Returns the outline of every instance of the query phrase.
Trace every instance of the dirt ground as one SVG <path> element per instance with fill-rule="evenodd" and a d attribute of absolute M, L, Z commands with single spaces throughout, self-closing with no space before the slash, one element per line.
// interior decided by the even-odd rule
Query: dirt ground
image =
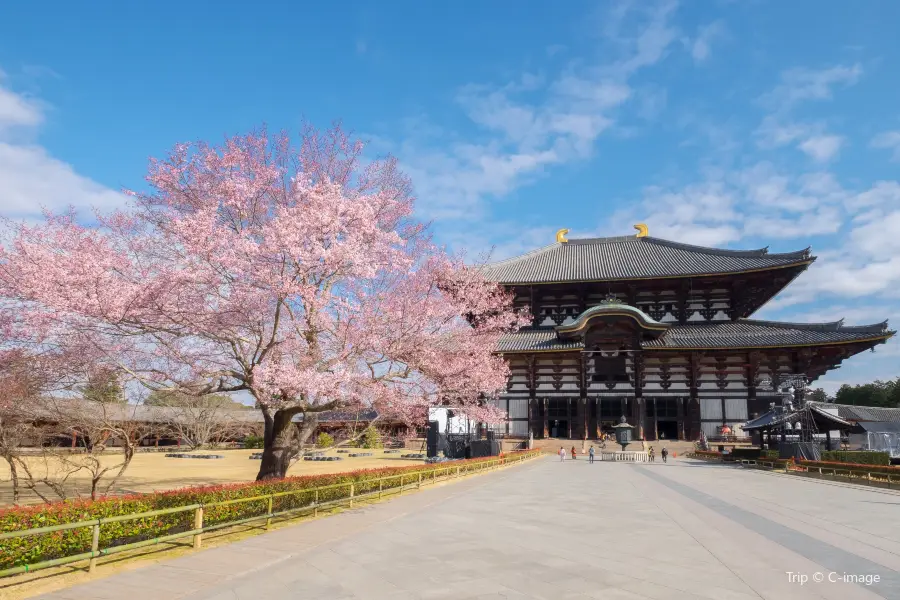
<path fill-rule="evenodd" d="M 261 450 L 212 450 L 191 452 L 195 454 L 220 454 L 224 459 L 186 459 L 166 458 L 163 453 L 140 453 L 135 456 L 124 476 L 119 480 L 112 493 L 122 494 L 161 491 L 193 486 L 250 481 L 255 479 L 260 463 L 259 459 L 251 459 L 250 455 Z M 358 450 L 373 453 L 372 457 L 349 457 L 344 453 L 339 454 L 332 450 L 325 454 L 344 457 L 339 461 L 298 461 L 290 468 L 289 475 L 300 475 L 330 473 L 364 469 L 420 464 L 424 461 L 400 458 L 400 454 L 413 451 L 405 449 L 396 454 L 384 454 L 382 450 Z M 71 498 L 90 494 L 90 474 L 86 471 L 82 471 L 71 476 L 68 480 Z M 12 488 L 5 462 L 0 472 L 0 506 L 10 505 L 12 501 Z M 29 463 L 36 476 L 48 468 L 40 458 L 29 458 Z M 102 457 L 104 464 L 115 465 L 121 461 L 121 455 L 110 454 Z M 25 491 L 19 503 L 24 504 L 40 502 L 39 498 Z"/>

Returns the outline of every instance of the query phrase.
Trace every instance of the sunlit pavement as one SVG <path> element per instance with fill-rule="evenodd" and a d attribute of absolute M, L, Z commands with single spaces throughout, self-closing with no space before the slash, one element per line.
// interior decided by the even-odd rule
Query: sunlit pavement
<path fill-rule="evenodd" d="M 900 598 L 900 493 L 679 459 L 644 465 L 545 459 L 446 485 L 137 570 L 118 574 L 43 597 L 59 599 L 139 599 L 148 598 L 233 599 L 282 598 L 360 599 L 519 598 L 688 599 Z"/>

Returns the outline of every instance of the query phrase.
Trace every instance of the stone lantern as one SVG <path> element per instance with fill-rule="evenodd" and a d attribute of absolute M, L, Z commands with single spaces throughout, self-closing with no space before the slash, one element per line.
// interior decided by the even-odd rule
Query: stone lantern
<path fill-rule="evenodd" d="M 631 440 L 632 426 L 626 422 L 625 416 L 622 416 L 619 423 L 614 426 L 615 432 L 616 440 L 622 447 L 623 452 Z"/>

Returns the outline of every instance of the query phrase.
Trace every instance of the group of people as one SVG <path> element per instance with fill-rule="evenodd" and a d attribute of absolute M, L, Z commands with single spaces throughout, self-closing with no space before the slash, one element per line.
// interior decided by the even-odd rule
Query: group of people
<path fill-rule="evenodd" d="M 650 462 L 655 462 L 655 450 L 651 445 L 648 451 Z M 664 463 L 667 462 L 668 451 L 666 447 L 663 447 L 660 454 Z"/>
<path fill-rule="evenodd" d="M 572 461 L 573 460 L 577 459 L 577 451 L 575 445 L 571 449 L 571 454 L 569 455 L 566 450 L 562 445 L 558 452 L 561 461 L 565 461 L 567 458 L 567 456 L 571 456 Z M 589 461 L 589 463 L 593 463 L 595 455 L 595 450 L 592 445 L 587 452 Z"/>
<path fill-rule="evenodd" d="M 577 451 L 575 446 L 572 446 L 570 454 L 567 454 L 565 447 L 561 446 L 559 449 L 558 454 L 561 462 L 566 460 L 570 455 L 572 460 L 577 459 Z M 594 463 L 595 451 L 593 446 L 591 446 L 588 451 L 589 463 Z M 650 462 L 655 462 L 655 449 L 651 445 L 648 451 Z M 667 448 L 663 447 L 661 451 L 661 455 L 663 463 L 667 462 L 668 452 Z"/>

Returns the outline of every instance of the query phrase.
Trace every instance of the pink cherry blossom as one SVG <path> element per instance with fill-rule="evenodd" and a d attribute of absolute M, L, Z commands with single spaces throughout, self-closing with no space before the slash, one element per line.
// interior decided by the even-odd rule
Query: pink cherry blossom
<path fill-rule="evenodd" d="M 499 336 L 527 322 L 527 317 L 512 310 L 509 294 L 434 244 L 414 217 L 410 183 L 391 158 L 361 167 L 363 146 L 336 126 L 324 133 L 307 126 L 296 150 L 285 134 L 270 137 L 265 130 L 227 140 L 218 147 L 203 143 L 177 145 L 166 159 L 150 161 L 149 192 L 130 192 L 132 204 L 115 213 L 97 215 L 99 226 L 82 226 L 72 214 L 50 215 L 39 225 L 6 224 L 7 239 L 0 251 L 0 294 L 11 316 L 10 330 L 39 332 L 44 344 L 85 347 L 96 360 L 113 365 L 149 387 L 202 393 L 247 391 L 258 401 L 267 421 L 266 450 L 260 477 L 283 476 L 291 454 L 283 449 L 295 429 L 288 426 L 293 415 L 310 415 L 324 410 L 371 407 L 391 417 L 420 422 L 430 405 L 454 405 L 485 421 L 500 417 L 486 401 L 504 387 L 509 373 L 505 362 L 493 352 Z"/>

